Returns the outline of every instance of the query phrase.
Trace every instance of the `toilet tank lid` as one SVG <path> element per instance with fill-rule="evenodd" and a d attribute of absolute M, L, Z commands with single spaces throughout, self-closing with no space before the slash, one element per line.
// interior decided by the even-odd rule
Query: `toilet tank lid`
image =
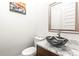
<path fill-rule="evenodd" d="M 37 37 L 33 37 L 37 40 L 43 40 L 45 38 L 43 37 L 35 36 Z"/>

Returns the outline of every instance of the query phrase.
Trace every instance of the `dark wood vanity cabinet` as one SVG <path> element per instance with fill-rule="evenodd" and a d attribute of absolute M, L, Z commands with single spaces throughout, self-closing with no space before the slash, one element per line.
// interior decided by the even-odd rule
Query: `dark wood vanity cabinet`
<path fill-rule="evenodd" d="M 47 50 L 37 45 L 37 54 L 35 55 L 40 56 L 58 56 L 58 55 Z"/>

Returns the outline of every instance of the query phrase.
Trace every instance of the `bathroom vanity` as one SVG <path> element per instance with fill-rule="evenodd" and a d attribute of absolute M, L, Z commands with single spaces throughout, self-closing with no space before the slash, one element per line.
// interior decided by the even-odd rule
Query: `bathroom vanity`
<path fill-rule="evenodd" d="M 50 52 L 50 51 L 38 45 L 37 46 L 37 56 L 57 56 L 59 55 L 53 52 Z"/>
<path fill-rule="evenodd" d="M 48 42 L 47 40 L 43 40 L 41 41 L 40 41 L 36 43 L 37 49 L 37 56 L 79 56 L 79 51 L 77 45 L 76 45 L 72 42 L 73 43 L 62 48 L 58 48 L 53 46 L 49 43 Z"/>

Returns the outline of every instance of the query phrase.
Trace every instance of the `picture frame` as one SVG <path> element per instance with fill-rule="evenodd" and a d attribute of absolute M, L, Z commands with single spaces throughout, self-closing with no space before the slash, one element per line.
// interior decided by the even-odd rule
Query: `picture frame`
<path fill-rule="evenodd" d="M 9 7 L 11 12 L 15 12 L 21 14 L 26 15 L 26 4 L 22 2 L 9 2 Z"/>

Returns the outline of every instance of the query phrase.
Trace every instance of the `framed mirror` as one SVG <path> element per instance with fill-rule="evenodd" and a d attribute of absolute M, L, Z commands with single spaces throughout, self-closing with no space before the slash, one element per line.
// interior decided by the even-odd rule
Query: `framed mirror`
<path fill-rule="evenodd" d="M 79 16 L 78 18 L 79 14 L 79 10 L 78 12 L 79 8 L 78 9 L 79 5 L 78 2 L 55 2 L 49 5 L 49 31 L 51 32 L 52 31 L 56 31 L 54 30 L 59 31 L 75 31 L 79 32 Z"/>

